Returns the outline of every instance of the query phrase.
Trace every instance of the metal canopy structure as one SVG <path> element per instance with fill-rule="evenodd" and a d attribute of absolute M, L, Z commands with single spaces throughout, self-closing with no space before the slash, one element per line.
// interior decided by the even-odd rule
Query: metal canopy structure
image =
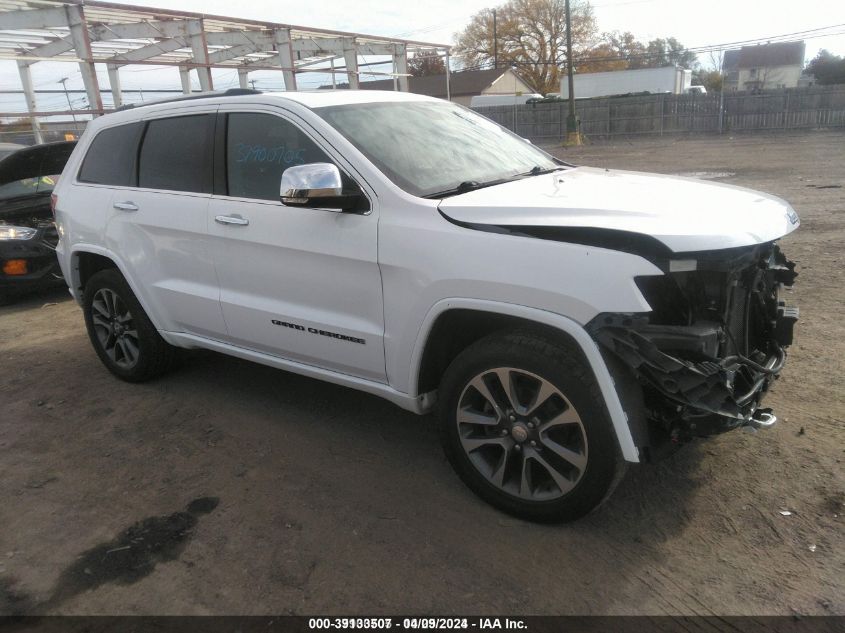
<path fill-rule="evenodd" d="M 394 77 L 394 89 L 408 91 L 407 53 L 432 51 L 445 55 L 448 70 L 449 45 L 438 44 L 324 29 L 91 0 L 0 0 L 0 59 L 16 60 L 37 143 L 42 140 L 38 117 L 49 113 L 38 113 L 30 70 L 32 64 L 42 61 L 78 63 L 90 109 L 75 114 L 99 115 L 105 112 L 94 64 L 105 64 L 115 107 L 122 105 L 119 69 L 123 66 L 139 64 L 179 67 L 183 92 L 191 93 L 190 73 L 196 71 L 202 91 L 213 91 L 212 68 L 237 69 L 241 88 L 248 88 L 248 73 L 255 70 L 273 70 L 282 72 L 285 90 L 297 90 L 296 75 L 303 72 L 342 73 L 347 75 L 350 89 L 357 89 L 359 84 L 359 55 L 392 56 L 393 73 L 366 72 Z M 343 66 L 336 70 L 334 61 L 343 59 Z"/>

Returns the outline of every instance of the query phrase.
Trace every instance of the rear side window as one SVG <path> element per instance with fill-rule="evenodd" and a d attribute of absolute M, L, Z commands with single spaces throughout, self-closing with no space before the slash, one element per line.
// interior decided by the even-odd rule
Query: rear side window
<path fill-rule="evenodd" d="M 148 124 L 141 147 L 138 186 L 144 188 L 203 193 L 211 193 L 212 158 L 214 115 L 193 115 L 180 117 L 152 120 Z"/>
<path fill-rule="evenodd" d="M 287 167 L 318 162 L 332 162 L 325 153 L 298 128 L 290 122 L 275 115 L 254 113 L 234 113 L 228 115 L 226 158 L 229 196 L 279 201 L 281 175 Z"/>
<path fill-rule="evenodd" d="M 79 181 L 89 183 L 120 186 L 134 186 L 138 140 L 143 124 L 140 122 L 105 129 L 98 133 L 89 147 L 78 176 Z"/>

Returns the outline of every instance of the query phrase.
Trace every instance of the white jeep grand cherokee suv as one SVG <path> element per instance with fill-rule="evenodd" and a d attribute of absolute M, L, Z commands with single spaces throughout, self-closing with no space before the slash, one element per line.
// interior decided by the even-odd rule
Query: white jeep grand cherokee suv
<path fill-rule="evenodd" d="M 592 510 L 609 494 L 628 462 L 651 461 L 684 440 L 749 425 L 762 428 L 776 420 L 760 399 L 782 367 L 798 311 L 778 300 L 778 289 L 791 285 L 796 273 L 774 242 L 799 226 L 794 209 L 778 198 L 749 190 L 688 179 L 567 165 L 468 109 L 440 100 L 395 92 L 341 91 L 266 93 L 238 90 L 149 104 L 101 117 L 91 123 L 69 161 L 54 196 L 59 261 L 73 296 L 82 306 L 92 345 L 109 371 L 127 381 L 149 380 L 168 370 L 176 348 L 205 348 L 373 393 L 421 415 L 437 407 L 444 451 L 465 484 L 499 509 L 533 520 L 572 520 Z"/>

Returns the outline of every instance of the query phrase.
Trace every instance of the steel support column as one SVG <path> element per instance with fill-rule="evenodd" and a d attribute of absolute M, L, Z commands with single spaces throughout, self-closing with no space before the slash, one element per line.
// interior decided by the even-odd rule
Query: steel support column
<path fill-rule="evenodd" d="M 191 21 L 188 26 L 188 30 L 194 61 L 199 64 L 209 64 L 209 57 L 204 27 L 202 20 L 198 21 Z M 201 90 L 205 92 L 214 90 L 210 66 L 198 66 L 196 69 L 199 79 Z"/>
<path fill-rule="evenodd" d="M 296 76 L 294 70 L 294 65 L 293 50 L 290 29 L 275 29 L 275 39 L 280 65 L 283 70 L 283 77 L 286 91 L 297 91 Z"/>
<path fill-rule="evenodd" d="M 359 89 L 358 59 L 358 49 L 357 44 L 354 38 L 344 38 L 343 43 L 343 51 L 345 62 L 349 88 L 354 90 Z"/>
<path fill-rule="evenodd" d="M 119 71 L 119 66 L 114 64 L 108 64 L 107 69 L 110 87 L 113 100 L 114 108 L 120 108 L 123 104 L 120 78 Z"/>
<path fill-rule="evenodd" d="M 90 110 L 102 110 L 103 106 L 92 52 L 90 39 L 82 5 L 66 5 L 66 9 L 70 33 L 77 55 L 81 60 L 79 66 L 87 96 Z"/>
<path fill-rule="evenodd" d="M 192 90 L 191 82 L 190 71 L 187 67 L 181 66 L 179 68 L 180 77 L 182 88 L 184 94 L 191 94 Z"/>
<path fill-rule="evenodd" d="M 409 92 L 409 86 L 408 68 L 407 57 L 407 47 L 403 44 L 395 44 L 393 53 L 394 71 L 397 75 L 395 85 L 398 84 L 398 90 L 404 92 Z"/>
<path fill-rule="evenodd" d="M 38 117 L 34 115 L 37 111 L 36 97 L 33 86 L 30 67 L 29 63 L 18 61 L 17 63 L 22 85 L 25 95 L 27 106 L 27 110 L 29 114 L 32 128 L 36 143 L 43 143 L 43 138 Z"/>

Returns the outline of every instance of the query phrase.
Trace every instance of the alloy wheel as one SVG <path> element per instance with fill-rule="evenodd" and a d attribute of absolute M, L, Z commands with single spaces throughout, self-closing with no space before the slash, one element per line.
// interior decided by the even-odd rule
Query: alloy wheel
<path fill-rule="evenodd" d="M 463 449 L 477 471 L 496 487 L 509 494 L 529 501 L 547 501 L 557 499 L 574 489 L 585 472 L 588 459 L 587 438 L 581 418 L 572 404 L 558 388 L 540 376 L 520 369 L 499 367 L 478 374 L 468 382 L 459 399 L 456 414 L 458 435 Z"/>
<path fill-rule="evenodd" d="M 112 362 L 119 367 L 126 369 L 131 369 L 137 364 L 140 352 L 140 345 L 138 333 L 131 314 L 125 303 L 116 292 L 108 288 L 101 288 L 95 293 L 91 306 L 91 317 L 96 335 L 103 349 Z"/>

